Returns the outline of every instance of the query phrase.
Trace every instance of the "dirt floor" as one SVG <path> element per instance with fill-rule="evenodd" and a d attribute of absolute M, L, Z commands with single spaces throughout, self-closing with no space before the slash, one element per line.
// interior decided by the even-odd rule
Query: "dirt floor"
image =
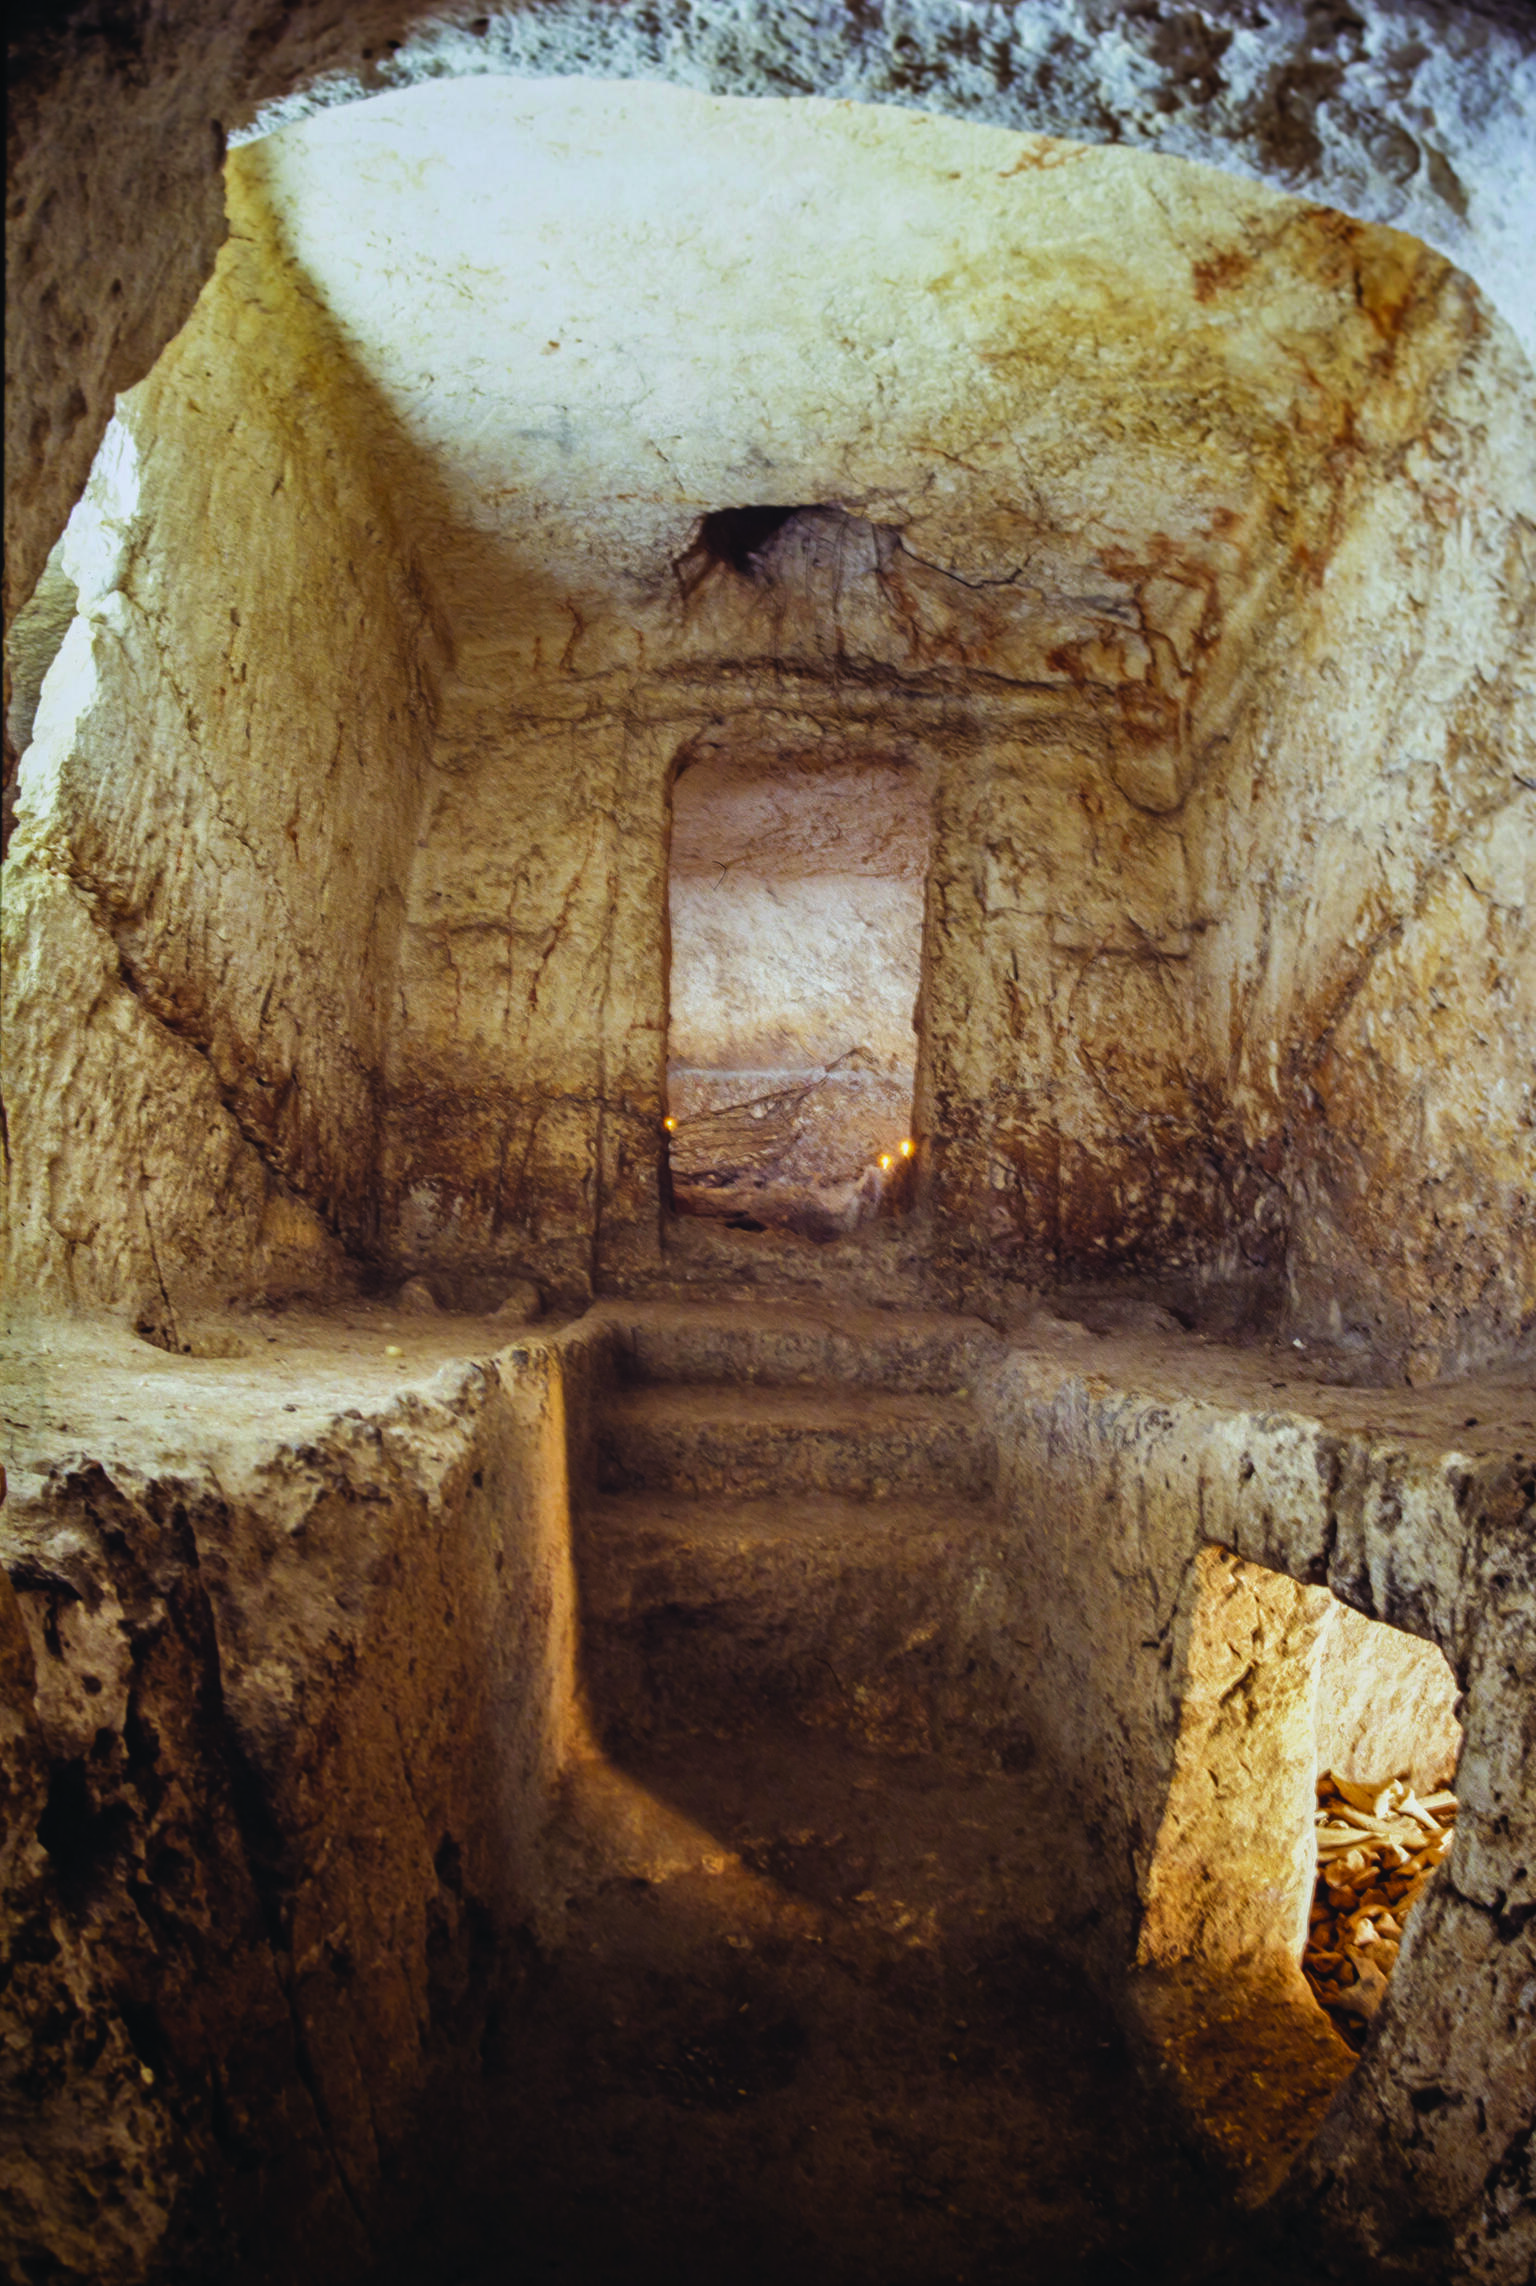
<path fill-rule="evenodd" d="M 453 2171 L 418 2234 L 380 2274 L 379 2286 L 666 2280 L 765 2286 L 1120 2286 L 1124 2280 L 1293 2286 L 1363 2274 L 1235 2213 L 1224 2186 L 1180 2149 L 1111 2018 L 1038 1929 L 1048 1918 L 1050 1809 L 1033 1779 L 962 1774 L 935 1761 L 886 1758 L 788 1728 L 744 1742 L 689 1741 L 630 1762 L 626 1776 L 716 1836 L 735 1856 L 717 1871 L 615 1883 L 575 1908 L 559 1951 L 527 1954 L 484 2048 L 485 2077 Z"/>

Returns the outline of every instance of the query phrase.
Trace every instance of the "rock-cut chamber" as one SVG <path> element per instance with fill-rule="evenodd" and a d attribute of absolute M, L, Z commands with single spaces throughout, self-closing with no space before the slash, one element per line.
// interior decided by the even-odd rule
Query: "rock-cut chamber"
<path fill-rule="evenodd" d="M 1147 1979 L 1261 1974 L 1324 2098 L 1353 2061 L 1307 1993 L 1302 1963 L 1320 1851 L 1319 1771 L 1349 1788 L 1320 1805 L 1391 1823 L 1444 1774 L 1372 1736 L 1383 1685 L 1330 1684 L 1323 1592 L 1209 1548 L 1176 1681 L 1147 1534 L 1192 1532 L 1076 1361 L 1059 1401 L 1034 1395 L 1026 1302 L 1101 1283 L 1286 1338 L 1333 1385 L 1366 1384 L 1356 1441 L 1386 1473 L 1422 1469 L 1382 1391 L 1502 1361 L 1530 1333 L 1531 779 L 1509 729 L 1529 680 L 1530 377 L 1464 282 L 1414 242 L 1201 170 L 895 112 L 501 81 L 433 85 L 303 122 L 231 159 L 231 232 L 192 319 L 120 410 L 23 647 L 19 815 L 5 897 L 11 1282 L 43 1311 L 100 1313 L 172 1351 L 247 1370 L 253 1310 L 384 1289 L 492 1295 L 528 1279 L 561 1306 L 664 1291 L 695 1258 L 674 1208 L 831 1237 L 889 1203 L 879 1163 L 917 1144 L 912 1212 L 870 1291 L 992 1314 L 1024 1379 L 996 1419 L 1012 1538 L 983 1516 L 969 1573 L 936 1527 L 924 1559 L 1027 1707 L 1042 1771 L 1077 1782 L 1120 1929 L 1136 1910 Z M 485 1531 L 425 1533 L 403 1495 L 399 1565 L 347 1548 L 337 1606 L 369 1586 L 415 1613 L 439 1559 L 530 1549 L 567 1579 L 585 1366 L 545 1397 L 531 1345 L 502 1359 L 521 1415 L 468 1475 Z M 371 1777 L 273 1750 L 303 1692 L 238 1614 L 228 1717 L 301 1882 L 326 1883 L 304 1789 L 378 1833 Z M 440 1692 L 402 1768 L 464 1796 L 418 1855 L 434 1913 L 456 1917 L 460 1858 L 532 1887 L 554 1744 L 511 1834 L 469 1732 L 440 1748 Z M 491 1589 L 450 1584 L 443 1637 L 496 1737 L 549 1732 L 565 1605 L 535 1584 L 506 1607 L 550 1629 L 548 1659 L 511 1651 Z M 1447 1509 L 1382 1504 L 1398 1610 L 1487 1563 L 1446 1443 Z M 378 2177 L 406 2142 L 419 2061 L 391 1992 L 401 1920 L 375 1948 L 377 2049 L 398 2076 Z M 1440 1886 L 1449 1958 L 1491 2011 L 1515 1987 L 1498 1921 Z M 1493 2165 L 1458 2095 L 1412 2127 L 1445 2212 Z M 1513 1861 L 1512 1715 L 1482 1724 L 1483 1801 L 1466 1788 L 1462 1868 L 1481 1827 Z M 380 2120 L 357 1983 L 321 2073 L 336 2118 Z M 363 1402 L 434 1455 L 447 1434 L 381 1337 Z M 1479 2060 L 1432 2016 L 1409 1944 L 1396 1988 L 1440 2085 L 1476 2086 Z M 1322 1444 L 1264 1507 L 1282 1552 L 1327 1476 Z M 1347 2133 L 1412 2097 L 1379 2030 Z M 827 1541 L 849 1578 L 894 1576 L 884 1533 Z M 1474 1745 L 1479 1625 L 1504 1626 L 1504 1583 L 1460 1629 Z M 227 1509 L 208 1505 L 205 1576 L 224 1594 Z M 744 498 L 759 521 L 712 555 L 699 538 Z M 1478 1497 L 1497 1522 L 1524 1480 L 1488 1465 Z M 704 1534 L 739 1596 L 753 1543 Z M 536 1500 L 518 1473 L 538 1439 L 560 1449 Z M 928 1393 L 892 1383 L 887 1408 L 905 1438 Z M 859 1386 L 828 1438 L 862 1434 L 872 1402 Z M 393 1716 L 413 1662 L 392 1652 L 379 1704 Z M 308 1589 L 314 1539 L 275 1539 Z M 896 1640 L 920 1662 L 931 1640 L 926 1608 Z M 1225 2063 L 1251 2083 L 1250 2014 Z M 1335 1518 L 1294 1561 L 1317 1579 Z M 1516 1667 L 1485 1657 L 1485 1703 Z"/>

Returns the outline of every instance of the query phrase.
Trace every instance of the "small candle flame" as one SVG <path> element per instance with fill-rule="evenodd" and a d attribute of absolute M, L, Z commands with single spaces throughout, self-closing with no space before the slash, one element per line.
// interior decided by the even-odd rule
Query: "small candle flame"
<path fill-rule="evenodd" d="M 910 1139 L 904 1139 L 899 1146 L 901 1157 L 910 1158 L 915 1152 L 915 1142 Z"/>
<path fill-rule="evenodd" d="M 675 1117 L 667 1116 L 664 1121 L 664 1126 L 667 1132 L 671 1132 L 675 1131 L 677 1124 Z"/>
<path fill-rule="evenodd" d="M 879 1165 L 882 1170 L 889 1170 L 893 1163 L 892 1155 L 888 1153 L 882 1153 L 879 1158 Z"/>

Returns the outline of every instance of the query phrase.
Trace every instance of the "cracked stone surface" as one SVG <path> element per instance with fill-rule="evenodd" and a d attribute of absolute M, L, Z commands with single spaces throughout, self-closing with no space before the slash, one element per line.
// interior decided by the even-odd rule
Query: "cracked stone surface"
<path fill-rule="evenodd" d="M 421 2272 L 438 2216 L 466 2265 L 537 2223 L 555 2265 L 640 2167 L 653 2219 L 696 2158 L 700 2271 L 753 2236 L 738 2100 L 777 2183 L 815 2181 L 808 2238 L 771 2240 L 781 2274 L 930 2265 L 1184 2260 L 1169 2280 L 1359 2276 L 1522 2286 L 1533 2265 L 1536 1218 L 1536 407 L 1528 361 L 1535 52 L 1526 12 L 1429 0 L 1039 0 L 820 8 L 542 4 L 495 12 L 89 4 L 23 12 L 11 109 L 6 750 L 22 749 L 4 890 L 5 1464 L 0 1610 L 5 2265 L 103 2286 Z M 1460 1819 L 1354 2066 L 1300 1978 L 1315 1766 L 1380 1772 L 1456 1765 Z M 709 1126 L 732 1168 L 790 1165 L 840 1195 L 812 1234 L 671 1217 Z M 931 2166 L 857 2063 L 865 2032 L 948 2154 Z M 1050 2042 L 1075 2043 L 1059 2141 L 1025 2180 Z M 747 830 L 687 856 L 689 784 L 735 788 Z M 550 2121 L 522 2061 L 592 2129 L 546 2207 Z M 1142 2170 L 1111 2217 L 1090 2181 L 1098 2113 Z M 708 1082 L 669 1157 L 669 1027 Z M 756 1141 L 727 1075 L 744 1039 L 775 1081 Z M 894 883 L 922 890 L 921 942 L 881 965 Z M 897 1118 L 917 1154 L 886 1190 L 855 1174 Z M 861 947 L 839 996 L 807 955 L 822 923 Z M 827 799 L 786 837 L 768 790 L 811 778 Z M 900 825 L 867 796 L 894 781 L 921 793 Z M 1060 1845 L 1016 1862 L 1052 1803 Z M 859 865 L 824 866 L 856 811 Z M 956 2024 L 975 1977 L 996 2022 Z"/>
<path fill-rule="evenodd" d="M 409 1369 L 386 1354 L 383 1312 L 338 1327 L 291 1321 L 202 1330 L 200 1363 L 121 1336 L 80 1349 L 42 1335 L 7 1362 L 9 1399 L 48 1423 L 32 1470 L 11 1429 L 6 1534 L 8 1900 L 7 2258 L 52 2259 L 66 2276 L 118 2281 L 236 2262 L 284 2211 L 321 2272 L 358 2275 L 391 2214 L 412 2212 L 411 2141 L 422 2116 L 450 2102 L 489 2005 L 496 1940 L 525 1912 L 545 1794 L 570 1751 L 570 1595 L 556 1470 L 540 1494 L 538 1453 L 551 1441 L 550 1392 L 537 1373 L 508 1390 L 486 1326 L 478 1360 L 456 1338 L 411 1327 Z"/>
<path fill-rule="evenodd" d="M 221 327 L 195 321 L 141 396 L 138 426 L 115 425 L 59 553 L 77 613 L 49 670 L 28 756 L 31 796 L 6 895 L 9 1094 L 75 1134 L 83 1155 L 72 1169 L 33 1145 L 24 1111 L 13 1134 L 9 1226 L 39 1250 L 34 1290 L 86 1308 L 110 1298 L 176 1346 L 178 1314 L 212 1276 L 312 1289 L 348 1282 L 344 1250 L 367 1242 L 390 972 L 427 729 L 432 634 L 409 557 L 392 539 L 391 509 L 365 468 L 366 408 L 325 382 L 327 346 L 283 276 L 238 231 L 224 252 L 225 314 L 253 331 L 254 358 L 225 358 Z M 306 663 L 272 640 L 272 610 L 321 637 Z M 161 409 L 165 390 L 195 423 L 199 443 Z M 294 395 L 294 361 L 308 369 L 303 397 Z M 21 1002 L 41 1019 L 29 1040 Z"/>

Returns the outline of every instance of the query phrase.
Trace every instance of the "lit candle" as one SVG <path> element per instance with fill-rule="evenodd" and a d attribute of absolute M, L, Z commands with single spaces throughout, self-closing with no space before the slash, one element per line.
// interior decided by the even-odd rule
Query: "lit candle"
<path fill-rule="evenodd" d="M 904 1139 L 900 1145 L 900 1153 L 903 1158 L 909 1158 L 914 1154 L 915 1144 L 911 1139 Z"/>
<path fill-rule="evenodd" d="M 889 1170 L 893 1164 L 893 1160 L 891 1154 L 885 1153 L 880 1155 L 878 1164 L 882 1170 Z"/>

